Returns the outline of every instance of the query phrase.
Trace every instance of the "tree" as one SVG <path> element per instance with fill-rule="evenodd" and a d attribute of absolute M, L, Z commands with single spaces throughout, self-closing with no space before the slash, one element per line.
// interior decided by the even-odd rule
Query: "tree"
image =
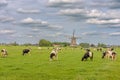
<path fill-rule="evenodd" d="M 8 44 L 14 46 L 18 46 L 19 45 L 15 40 L 15 42 Z"/>
<path fill-rule="evenodd" d="M 49 41 L 44 39 L 41 39 L 39 42 L 39 46 L 51 46 L 53 44 Z"/>
<path fill-rule="evenodd" d="M 91 43 L 90 47 L 96 47 L 96 45 L 92 44 Z"/>
<path fill-rule="evenodd" d="M 32 46 L 32 44 L 30 43 L 27 43 L 23 44 L 23 46 Z"/>
<path fill-rule="evenodd" d="M 98 43 L 98 47 L 107 47 L 107 45 L 102 43 Z"/>
<path fill-rule="evenodd" d="M 89 48 L 90 46 L 90 44 L 88 43 L 80 43 L 79 45 L 84 48 Z"/>

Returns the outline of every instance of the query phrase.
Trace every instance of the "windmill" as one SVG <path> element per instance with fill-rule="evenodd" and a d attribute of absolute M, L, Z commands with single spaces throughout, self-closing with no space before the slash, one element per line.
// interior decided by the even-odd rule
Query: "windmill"
<path fill-rule="evenodd" d="M 71 38 L 70 37 L 71 41 L 70 46 L 74 47 L 77 46 L 76 39 L 80 38 L 81 37 L 76 37 L 75 34 L 75 30 L 73 30 L 73 34 Z"/>
<path fill-rule="evenodd" d="M 76 47 L 77 46 L 76 39 L 82 38 L 80 37 L 76 37 L 75 34 L 75 30 L 73 30 L 73 32 L 72 36 L 70 35 L 64 35 L 64 36 L 69 38 L 71 40 L 70 43 L 71 48 L 72 47 Z"/>

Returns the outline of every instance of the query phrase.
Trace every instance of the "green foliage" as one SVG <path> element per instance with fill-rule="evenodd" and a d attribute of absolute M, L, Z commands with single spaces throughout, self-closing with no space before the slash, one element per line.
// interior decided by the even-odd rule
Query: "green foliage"
<path fill-rule="evenodd" d="M 39 42 L 39 46 L 52 46 L 52 43 L 50 41 L 43 39 L 42 38 Z"/>
<path fill-rule="evenodd" d="M 88 43 L 80 43 L 79 45 L 84 48 L 89 48 L 90 46 L 90 44 Z"/>
<path fill-rule="evenodd" d="M 8 45 L 16 46 L 20 45 L 16 42 L 11 43 L 7 44 Z"/>
<path fill-rule="evenodd" d="M 27 43 L 23 44 L 23 46 L 32 46 L 32 44 L 30 43 Z"/>
<path fill-rule="evenodd" d="M 107 47 L 106 44 L 100 43 L 98 43 L 98 47 L 101 47 L 106 48 Z"/>

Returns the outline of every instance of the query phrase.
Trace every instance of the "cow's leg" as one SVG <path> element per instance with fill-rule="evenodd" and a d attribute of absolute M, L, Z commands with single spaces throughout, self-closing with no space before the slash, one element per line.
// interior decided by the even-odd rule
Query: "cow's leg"
<path fill-rule="evenodd" d="M 23 52 L 23 56 L 24 56 L 28 53 Z"/>
<path fill-rule="evenodd" d="M 81 61 L 84 61 L 84 57 L 82 57 Z"/>
<path fill-rule="evenodd" d="M 58 59 L 58 55 L 56 53 L 55 58 L 57 61 Z"/>
<path fill-rule="evenodd" d="M 24 51 L 22 55 L 24 56 L 25 52 L 24 54 Z"/>
<path fill-rule="evenodd" d="M 92 55 L 90 58 L 91 62 L 93 59 Z"/>
<path fill-rule="evenodd" d="M 56 54 L 52 53 L 50 55 L 50 61 L 54 60 L 55 55 Z"/>
<path fill-rule="evenodd" d="M 29 52 L 28 53 L 31 57 L 31 53 Z"/>

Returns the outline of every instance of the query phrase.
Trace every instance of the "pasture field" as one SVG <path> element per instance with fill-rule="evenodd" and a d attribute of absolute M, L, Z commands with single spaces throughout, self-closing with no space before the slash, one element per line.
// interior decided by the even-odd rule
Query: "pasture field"
<path fill-rule="evenodd" d="M 102 53 L 102 52 L 91 49 L 94 53 L 94 57 L 93 61 L 87 60 L 89 61 L 83 61 L 82 63 L 81 59 L 85 51 L 86 50 L 82 50 L 79 48 L 62 48 L 61 52 L 60 50 L 59 52 L 59 56 L 57 61 L 49 61 L 49 55 L 52 49 L 53 48 L 48 49 L 47 47 L 42 48 L 41 50 L 34 46 L 30 46 L 31 50 L 31 55 L 22 56 L 22 50 L 28 47 L 22 46 L 0 46 L 0 49 L 5 48 L 8 50 L 8 54 L 9 54 L 7 58 L 1 58 L 0 56 L 0 80 L 120 80 L 120 48 L 115 48 L 115 50 L 117 53 L 117 59 L 114 61 L 109 60 L 105 59 L 101 59 Z"/>

